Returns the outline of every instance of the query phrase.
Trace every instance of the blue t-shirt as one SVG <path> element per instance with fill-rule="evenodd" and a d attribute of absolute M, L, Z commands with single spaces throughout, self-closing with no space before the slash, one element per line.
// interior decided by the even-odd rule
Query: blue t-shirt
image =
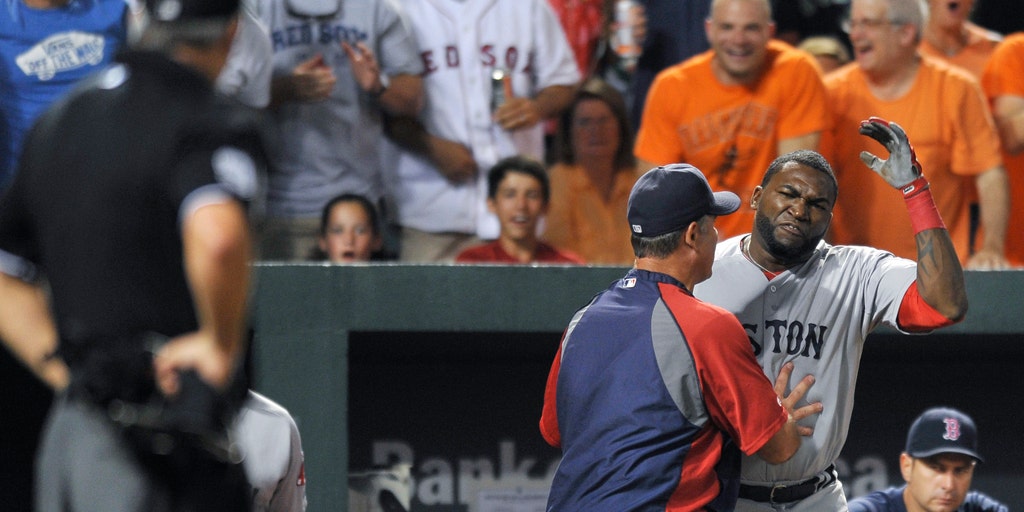
<path fill-rule="evenodd" d="M 21 0 L 0 0 L 0 190 L 6 188 L 14 171 L 24 136 L 38 116 L 84 77 L 105 66 L 125 41 L 127 4 L 124 0 L 71 0 L 64 8 L 40 9 L 29 7 Z"/>
<path fill-rule="evenodd" d="M 878 491 L 849 501 L 849 512 L 908 512 L 902 497 L 905 486 L 892 487 L 883 491 Z M 974 491 L 968 492 L 962 505 L 958 508 L 956 512 L 1009 512 L 1008 507 L 981 493 Z"/>

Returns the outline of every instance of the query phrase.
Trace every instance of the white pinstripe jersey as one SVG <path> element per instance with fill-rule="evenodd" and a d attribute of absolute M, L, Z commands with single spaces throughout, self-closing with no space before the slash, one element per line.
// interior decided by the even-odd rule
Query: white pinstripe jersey
<path fill-rule="evenodd" d="M 579 73 L 571 50 L 557 18 L 546 0 L 400 0 L 411 22 L 424 64 L 425 108 L 420 117 L 428 131 L 435 135 L 462 143 L 471 149 L 481 173 L 475 183 L 457 186 L 451 184 L 429 162 L 410 153 L 399 154 L 396 173 L 398 217 L 402 225 L 430 232 L 476 233 L 483 238 L 497 238 L 498 222 L 486 209 L 486 171 L 501 158 L 518 154 L 541 158 L 543 154 L 543 128 L 540 123 L 532 128 L 508 133 L 492 121 L 490 101 L 491 73 L 496 66 L 511 70 L 513 95 L 533 98 L 540 90 L 553 85 L 573 85 L 579 81 Z"/>

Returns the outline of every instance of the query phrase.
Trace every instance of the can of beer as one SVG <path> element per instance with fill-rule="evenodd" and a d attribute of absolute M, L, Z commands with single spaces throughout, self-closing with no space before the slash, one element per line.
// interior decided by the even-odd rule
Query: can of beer
<path fill-rule="evenodd" d="M 491 108 L 492 112 L 496 110 L 504 104 L 508 99 L 512 97 L 512 92 L 511 77 L 508 71 L 503 68 L 494 68 L 491 74 Z"/>
<path fill-rule="evenodd" d="M 616 27 L 614 44 L 615 52 L 622 58 L 626 60 L 636 60 L 639 56 L 641 52 L 641 48 L 633 38 L 634 8 L 637 5 L 635 0 L 617 0 L 615 6 L 615 17 Z"/>

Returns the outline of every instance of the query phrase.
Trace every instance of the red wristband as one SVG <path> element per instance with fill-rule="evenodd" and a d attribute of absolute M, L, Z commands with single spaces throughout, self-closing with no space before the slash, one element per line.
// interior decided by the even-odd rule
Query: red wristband
<path fill-rule="evenodd" d="M 915 235 L 925 230 L 932 229 L 942 229 L 946 228 L 934 202 L 928 181 L 922 176 L 905 186 L 902 190 Z"/>
<path fill-rule="evenodd" d="M 929 187 L 929 182 L 923 176 L 919 176 L 918 178 L 901 188 L 901 192 L 906 200 L 928 189 Z"/>

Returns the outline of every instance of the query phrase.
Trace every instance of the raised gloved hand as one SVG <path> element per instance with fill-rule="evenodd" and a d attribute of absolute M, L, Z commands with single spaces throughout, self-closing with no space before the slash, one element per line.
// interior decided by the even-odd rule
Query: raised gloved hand
<path fill-rule="evenodd" d="M 871 137 L 886 147 L 890 154 L 888 159 L 884 160 L 867 151 L 862 151 L 859 156 L 864 163 L 894 187 L 901 190 L 906 195 L 912 192 L 921 185 L 914 182 L 922 177 L 922 169 L 920 164 L 904 130 L 896 123 L 872 116 L 867 120 L 861 122 L 859 133 Z"/>
<path fill-rule="evenodd" d="M 915 235 L 929 229 L 946 229 L 933 200 L 928 182 L 923 176 L 921 166 L 904 130 L 898 124 L 876 117 L 861 122 L 859 132 L 872 138 L 884 145 L 891 155 L 885 161 L 865 150 L 860 153 L 861 160 L 870 168 L 885 179 L 887 183 L 900 190 L 906 203 Z"/>

